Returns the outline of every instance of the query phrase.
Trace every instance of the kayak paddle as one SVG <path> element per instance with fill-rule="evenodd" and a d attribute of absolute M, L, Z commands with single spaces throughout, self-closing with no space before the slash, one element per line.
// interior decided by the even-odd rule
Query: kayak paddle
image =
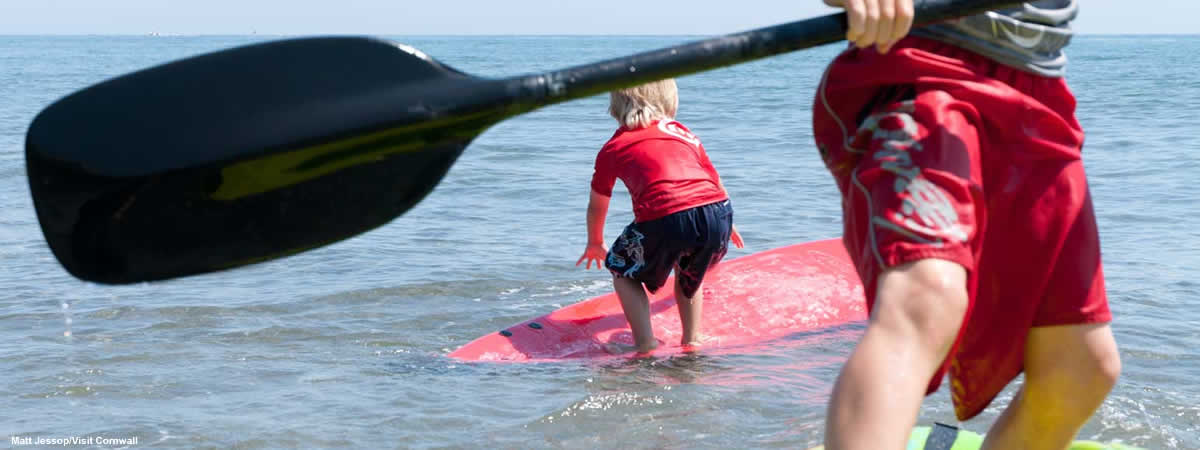
<path fill-rule="evenodd" d="M 842 40 L 846 29 L 844 12 L 680 45 L 551 72 L 501 79 L 478 78 L 455 70 L 410 47 L 371 38 L 333 37 L 290 39 L 245 46 L 192 57 L 110 79 L 64 97 L 41 111 L 31 124 L 26 137 L 27 173 L 38 219 L 51 251 L 68 272 L 83 280 L 113 284 L 143 282 L 210 272 L 277 258 L 346 239 L 392 221 L 427 196 L 474 137 L 499 121 L 545 106 L 665 78 L 681 76 Z M 918 0 L 916 25 L 1020 3 L 1009 0 Z"/>

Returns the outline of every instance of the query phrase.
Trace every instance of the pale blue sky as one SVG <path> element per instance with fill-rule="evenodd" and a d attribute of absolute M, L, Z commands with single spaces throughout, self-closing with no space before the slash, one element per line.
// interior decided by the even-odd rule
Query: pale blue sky
<path fill-rule="evenodd" d="M 170 34 L 351 34 L 402 35 L 429 34 L 722 34 L 824 14 L 831 11 L 818 0 L 619 0 L 597 1 L 575 0 L 0 0 L 0 34 L 143 34 L 151 32 Z M 1075 26 L 1080 33 L 1102 34 L 1161 33 L 1200 33 L 1200 0 L 1082 0 L 1082 14 Z"/>

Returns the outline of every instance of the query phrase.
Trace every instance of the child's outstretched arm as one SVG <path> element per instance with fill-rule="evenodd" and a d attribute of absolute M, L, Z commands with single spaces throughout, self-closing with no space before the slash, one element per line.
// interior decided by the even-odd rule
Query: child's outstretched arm
<path fill-rule="evenodd" d="M 709 158 L 706 152 L 701 148 L 700 153 L 701 160 L 705 167 L 716 181 L 718 186 L 727 198 L 732 198 L 724 185 L 722 179 Z M 742 238 L 735 225 L 732 226 L 730 240 L 737 248 L 744 248 L 744 243 Z"/>
<path fill-rule="evenodd" d="M 590 269 L 591 263 L 595 261 L 597 268 L 602 269 L 604 260 L 607 255 L 607 249 L 604 243 L 604 226 L 611 197 L 599 193 L 594 190 L 591 190 L 587 213 L 587 226 L 588 242 L 584 252 L 577 262 L 576 267 L 587 260 L 586 269 Z"/>
<path fill-rule="evenodd" d="M 731 232 L 730 241 L 738 248 L 744 248 L 744 243 L 743 239 L 737 229 L 735 225 L 731 225 Z M 717 181 L 720 188 L 725 194 L 726 198 L 731 198 L 727 190 L 719 176 L 718 175 Z"/>

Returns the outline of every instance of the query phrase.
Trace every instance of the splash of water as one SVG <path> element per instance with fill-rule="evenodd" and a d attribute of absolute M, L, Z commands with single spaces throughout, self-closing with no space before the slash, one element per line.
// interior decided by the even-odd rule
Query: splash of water
<path fill-rule="evenodd" d="M 64 328 L 63 336 L 67 338 L 71 338 L 73 334 L 71 328 L 73 320 L 70 308 L 70 303 L 63 299 L 60 304 L 64 319 Z"/>

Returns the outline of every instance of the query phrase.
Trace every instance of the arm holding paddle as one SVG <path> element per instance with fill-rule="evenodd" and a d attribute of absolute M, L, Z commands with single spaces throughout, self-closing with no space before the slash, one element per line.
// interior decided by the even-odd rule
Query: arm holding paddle
<path fill-rule="evenodd" d="M 913 0 L 823 0 L 826 5 L 845 8 L 848 27 L 845 38 L 861 49 L 874 45 L 880 53 L 887 53 L 896 42 L 907 35 L 912 26 L 914 15 Z"/>

